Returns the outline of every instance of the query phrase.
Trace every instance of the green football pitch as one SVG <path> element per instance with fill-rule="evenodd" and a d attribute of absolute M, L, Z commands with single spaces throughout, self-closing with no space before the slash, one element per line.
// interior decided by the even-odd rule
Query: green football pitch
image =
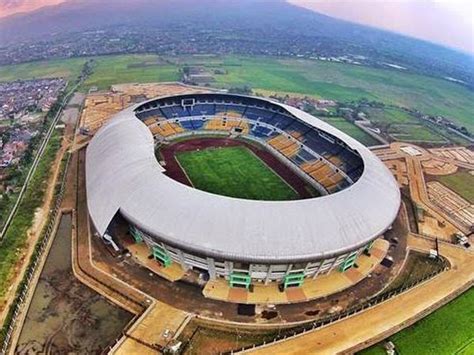
<path fill-rule="evenodd" d="M 217 194 L 239 198 L 257 200 L 291 200 L 298 199 L 298 194 L 261 160 L 248 149 L 244 147 L 226 147 L 224 148 L 210 148 L 198 151 L 176 153 L 176 158 L 195 188 Z"/>

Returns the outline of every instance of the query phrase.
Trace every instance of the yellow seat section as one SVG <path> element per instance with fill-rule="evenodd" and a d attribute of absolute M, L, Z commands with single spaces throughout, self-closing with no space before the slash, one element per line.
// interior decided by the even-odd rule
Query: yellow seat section
<path fill-rule="evenodd" d="M 271 146 L 280 152 L 287 157 L 291 157 L 295 155 L 299 152 L 300 147 L 298 143 L 288 138 L 287 136 L 283 135 L 278 135 L 278 136 L 271 138 L 267 141 L 270 146 Z"/>
<path fill-rule="evenodd" d="M 174 135 L 179 133 L 184 132 L 184 128 L 182 127 L 177 123 L 165 121 L 161 122 L 159 122 L 149 127 L 153 135 L 160 135 L 164 137 L 166 137 Z"/>
<path fill-rule="evenodd" d="M 240 119 L 227 119 L 223 117 L 216 117 L 209 120 L 205 125 L 205 129 L 210 130 L 216 130 L 229 131 L 236 127 L 242 128 L 243 133 L 249 133 L 249 127 L 247 121 Z"/>

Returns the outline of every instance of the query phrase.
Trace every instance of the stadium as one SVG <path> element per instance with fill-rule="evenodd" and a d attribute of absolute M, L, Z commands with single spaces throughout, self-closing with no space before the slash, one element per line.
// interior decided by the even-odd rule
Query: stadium
<path fill-rule="evenodd" d="M 226 278 L 231 286 L 249 287 L 253 282 L 279 282 L 285 287 L 302 285 L 307 277 L 315 278 L 336 269 L 343 272 L 354 266 L 359 255 L 369 250 L 374 241 L 390 228 L 400 208 L 400 193 L 396 181 L 381 161 L 362 144 L 319 119 L 293 107 L 262 98 L 220 93 L 206 93 L 163 97 L 132 106 L 118 113 L 97 132 L 87 148 L 86 161 L 87 200 L 92 229 L 105 240 L 121 244 L 109 226 L 117 218 L 123 219 L 136 243 L 145 243 L 154 259 L 164 267 L 176 264 L 186 271 L 192 270 L 211 279 Z"/>

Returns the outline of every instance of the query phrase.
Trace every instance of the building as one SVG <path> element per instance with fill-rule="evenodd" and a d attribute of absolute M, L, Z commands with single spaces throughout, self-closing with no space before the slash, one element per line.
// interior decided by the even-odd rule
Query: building
<path fill-rule="evenodd" d="M 182 268 L 208 274 L 210 278 L 225 277 L 232 286 L 249 286 L 251 282 L 281 282 L 285 285 L 301 285 L 307 277 L 316 277 L 337 268 L 342 272 L 353 266 L 358 256 L 390 227 L 397 215 L 400 204 L 400 193 L 395 179 L 381 161 L 362 144 L 324 122 L 296 108 L 261 98 L 226 94 L 209 93 L 173 96 L 154 99 L 121 111 L 97 132 L 87 148 L 86 167 L 88 206 L 92 224 L 99 235 L 104 236 L 116 214 L 120 214 L 127 222 L 136 241 L 146 243 L 157 261 L 166 266 L 174 262 L 180 264 Z M 169 178 L 155 156 L 155 144 L 185 137 L 199 137 L 210 134 L 228 137 L 242 137 L 263 146 L 321 193 L 321 197 L 289 201 L 258 201 L 226 197 L 194 189 Z"/>

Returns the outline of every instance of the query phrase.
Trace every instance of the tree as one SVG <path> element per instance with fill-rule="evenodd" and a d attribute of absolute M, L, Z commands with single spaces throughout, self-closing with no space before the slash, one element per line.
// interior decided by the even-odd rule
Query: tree
<path fill-rule="evenodd" d="M 242 87 L 232 87 L 228 90 L 230 94 L 231 93 L 245 95 L 251 95 L 252 93 L 252 89 L 250 86 L 246 85 Z"/>

